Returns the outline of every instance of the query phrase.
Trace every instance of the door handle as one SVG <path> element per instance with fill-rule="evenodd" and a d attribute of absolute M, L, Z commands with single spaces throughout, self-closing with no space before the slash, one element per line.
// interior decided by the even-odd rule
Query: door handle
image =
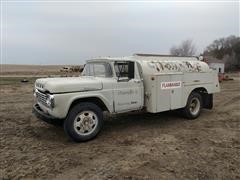
<path fill-rule="evenodd" d="M 138 80 L 135 80 L 132 82 L 136 83 L 140 83 L 142 81 Z"/>

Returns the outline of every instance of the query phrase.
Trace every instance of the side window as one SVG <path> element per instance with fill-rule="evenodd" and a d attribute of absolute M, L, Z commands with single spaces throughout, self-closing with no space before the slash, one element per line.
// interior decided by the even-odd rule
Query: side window
<path fill-rule="evenodd" d="M 116 74 L 117 77 L 120 78 L 129 80 L 134 78 L 134 62 L 126 61 L 122 62 L 115 62 L 114 67 Z"/>
<path fill-rule="evenodd" d="M 114 64 L 114 66 L 117 78 L 118 77 L 128 77 L 128 63 L 126 62 L 121 62 L 123 63 L 118 62 Z"/>

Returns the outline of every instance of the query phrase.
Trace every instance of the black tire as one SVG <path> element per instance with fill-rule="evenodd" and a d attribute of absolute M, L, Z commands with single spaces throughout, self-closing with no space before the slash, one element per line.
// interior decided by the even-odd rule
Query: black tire
<path fill-rule="evenodd" d="M 73 140 L 77 142 L 80 142 L 87 141 L 94 138 L 100 131 L 103 125 L 103 113 L 101 109 L 96 105 L 94 103 L 88 102 L 84 102 L 76 105 L 71 108 L 65 121 L 64 122 L 64 130 L 67 135 Z M 90 122 L 90 121 L 95 122 L 96 122 L 95 126 L 91 127 L 92 131 L 88 132 L 87 133 L 85 129 L 85 125 L 87 127 L 92 126 Z M 75 124 L 79 123 L 79 125 Z M 83 132 L 80 131 L 85 131 Z"/>
<path fill-rule="evenodd" d="M 195 92 L 193 92 L 189 95 L 188 99 L 187 104 L 183 110 L 183 113 L 186 118 L 192 120 L 190 119 L 195 119 L 200 115 L 202 107 L 202 97 L 199 93 Z M 197 105 L 194 107 L 191 105 L 195 103 L 195 101 Z M 195 111 L 191 108 L 196 108 Z"/>

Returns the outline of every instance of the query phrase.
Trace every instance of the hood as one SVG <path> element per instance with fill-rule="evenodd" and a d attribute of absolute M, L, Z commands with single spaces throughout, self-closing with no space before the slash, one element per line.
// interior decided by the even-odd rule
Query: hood
<path fill-rule="evenodd" d="M 102 88 L 102 84 L 100 80 L 98 80 L 94 77 L 61 77 L 57 78 L 45 78 L 37 79 L 34 87 L 42 91 L 48 91 L 51 93 L 62 93 L 73 92 L 86 91 L 101 90 Z"/>

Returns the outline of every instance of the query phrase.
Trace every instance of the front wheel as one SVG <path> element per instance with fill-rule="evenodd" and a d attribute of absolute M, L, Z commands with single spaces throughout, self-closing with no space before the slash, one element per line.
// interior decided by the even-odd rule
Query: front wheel
<path fill-rule="evenodd" d="M 185 117 L 189 119 L 196 119 L 200 114 L 202 107 L 202 98 L 200 94 L 195 92 L 193 92 L 189 95 L 188 100 L 186 107 L 183 110 Z"/>
<path fill-rule="evenodd" d="M 86 141 L 94 138 L 100 131 L 102 127 L 103 123 L 103 113 L 101 109 L 96 105 L 94 103 L 86 102 L 84 103 L 80 103 L 76 105 L 72 108 L 71 109 L 64 123 L 64 130 L 68 136 L 72 139 L 77 142 Z"/>

